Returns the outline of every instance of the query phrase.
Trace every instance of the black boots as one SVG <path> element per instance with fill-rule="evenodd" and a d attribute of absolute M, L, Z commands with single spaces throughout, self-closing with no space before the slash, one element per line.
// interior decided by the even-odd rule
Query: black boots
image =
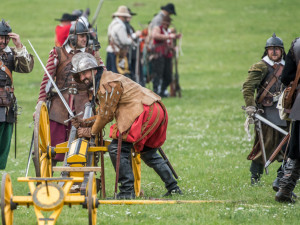
<path fill-rule="evenodd" d="M 173 176 L 173 175 L 165 160 L 157 153 L 157 149 L 150 148 L 145 146 L 143 151 L 141 153 L 141 158 L 146 164 L 148 166 L 154 169 L 156 173 L 160 176 L 161 180 L 165 183 L 165 186 L 168 191 L 164 196 L 169 196 L 173 194 L 182 194 L 181 189 L 177 186 L 177 182 Z"/>
<path fill-rule="evenodd" d="M 135 198 L 134 185 L 134 176 L 132 171 L 131 160 L 131 148 L 133 147 L 132 143 L 124 142 L 122 142 L 121 153 L 120 157 L 119 178 L 118 183 L 120 183 L 119 189 L 120 191 L 117 195 L 117 199 L 133 199 Z M 116 171 L 117 150 L 118 144 L 118 140 L 114 139 L 108 147 L 110 157 L 113 165 Z"/>
<path fill-rule="evenodd" d="M 295 201 L 293 198 L 293 191 L 300 176 L 300 160 L 298 160 L 288 159 L 288 160 L 285 166 L 284 173 L 283 177 L 280 180 L 279 187 L 279 191 L 276 193 L 275 200 L 279 202 L 283 202 L 294 203 Z"/>
<path fill-rule="evenodd" d="M 285 164 L 286 164 L 285 162 L 283 166 L 282 164 L 277 171 L 277 176 L 275 180 L 273 181 L 272 186 L 273 190 L 277 192 L 279 189 L 279 185 L 281 177 L 282 178 L 284 174 L 284 168 Z"/>
<path fill-rule="evenodd" d="M 256 162 L 254 161 L 253 160 L 250 167 L 251 177 L 251 184 L 253 185 L 258 183 L 262 174 L 263 174 L 264 165 Z"/>
<path fill-rule="evenodd" d="M 169 196 L 173 194 L 182 194 L 181 189 L 177 186 L 177 182 L 173 176 L 173 175 L 165 160 L 157 153 L 157 149 L 149 148 L 145 146 L 141 154 L 141 159 L 150 167 L 154 169 L 156 173 L 160 176 L 161 180 L 165 183 L 165 186 L 168 191 L 164 196 Z M 119 190 L 120 191 L 117 195 L 117 199 L 131 199 L 135 198 L 134 185 L 134 176 L 132 171 L 131 158 L 131 149 L 134 144 L 123 141 L 122 143 L 120 159 L 120 163 L 119 178 L 118 183 L 120 183 Z M 108 147 L 109 154 L 113 165 L 116 170 L 117 149 L 118 145 L 118 140 L 114 139 Z"/>

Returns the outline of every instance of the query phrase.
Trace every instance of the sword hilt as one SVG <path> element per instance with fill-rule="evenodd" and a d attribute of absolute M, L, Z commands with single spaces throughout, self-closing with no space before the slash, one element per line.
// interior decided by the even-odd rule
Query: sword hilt
<path fill-rule="evenodd" d="M 81 112 L 77 114 L 72 117 L 71 117 L 68 119 L 63 122 L 66 123 L 67 123 L 74 118 L 75 118 L 83 114 L 82 110 Z"/>

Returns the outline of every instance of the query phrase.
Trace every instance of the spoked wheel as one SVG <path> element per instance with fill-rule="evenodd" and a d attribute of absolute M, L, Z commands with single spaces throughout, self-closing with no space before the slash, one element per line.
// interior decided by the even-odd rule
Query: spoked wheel
<path fill-rule="evenodd" d="M 34 126 L 34 157 L 33 159 L 35 167 L 36 175 L 38 177 L 52 177 L 52 162 L 51 157 L 47 154 L 51 152 L 51 148 L 50 125 L 48 111 L 45 102 L 40 101 L 37 106 L 35 117 Z"/>
<path fill-rule="evenodd" d="M 89 225 L 96 225 L 97 215 L 98 202 L 97 195 L 96 178 L 95 180 L 94 172 L 90 172 L 89 175 L 88 185 L 87 200 L 87 204 L 89 221 Z"/>
<path fill-rule="evenodd" d="M 2 224 L 5 225 L 12 225 L 13 223 L 13 213 L 11 205 L 11 200 L 13 196 L 13 193 L 11 179 L 9 174 L 5 173 L 2 178 L 1 189 L 1 210 Z"/>

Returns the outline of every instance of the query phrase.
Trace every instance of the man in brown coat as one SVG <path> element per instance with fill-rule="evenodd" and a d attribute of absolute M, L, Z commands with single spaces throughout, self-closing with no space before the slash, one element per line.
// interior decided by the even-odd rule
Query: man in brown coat
<path fill-rule="evenodd" d="M 122 139 L 122 143 L 120 159 L 119 179 L 118 182 L 122 184 L 118 187 L 120 191 L 116 198 L 123 199 L 135 198 L 134 187 L 134 179 L 130 159 L 131 149 L 134 148 L 136 152 L 140 152 L 142 159 L 147 165 L 155 170 L 165 184 L 168 191 L 165 196 L 173 195 L 173 193 L 182 194 L 177 182 L 174 178 L 170 169 L 164 160 L 157 152 L 157 148 L 161 147 L 166 139 L 166 133 L 168 118 L 166 109 L 159 96 L 128 78 L 122 75 L 107 71 L 103 71 L 103 69 L 97 65 L 95 58 L 91 55 L 86 53 L 79 53 L 72 58 L 73 71 L 75 80 L 88 86 L 95 86 L 97 91 L 96 102 L 100 102 L 97 111 L 97 115 L 92 119 L 88 119 L 84 121 L 73 120 L 73 124 L 77 127 L 81 127 L 88 126 L 86 122 L 95 120 L 89 132 L 85 132 L 86 136 L 93 138 L 98 133 L 103 129 L 105 125 L 115 119 L 116 123 L 111 126 L 109 136 L 113 139 L 108 148 L 111 160 L 116 169 L 116 163 L 118 143 L 118 139 Z"/>

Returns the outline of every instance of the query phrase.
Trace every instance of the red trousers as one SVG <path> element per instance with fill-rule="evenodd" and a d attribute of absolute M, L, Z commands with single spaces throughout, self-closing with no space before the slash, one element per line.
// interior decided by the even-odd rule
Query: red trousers
<path fill-rule="evenodd" d="M 50 120 L 50 132 L 51 142 L 51 146 L 55 147 L 58 144 L 68 141 L 69 135 L 68 137 L 69 131 L 69 127 L 54 121 Z M 64 159 L 64 153 L 57 153 L 54 159 L 56 161 L 63 161 Z"/>
<path fill-rule="evenodd" d="M 123 140 L 134 144 L 135 150 L 139 152 L 143 150 L 144 146 L 152 148 L 157 148 L 163 145 L 166 139 L 166 135 L 168 120 L 168 116 L 167 111 L 163 109 L 161 105 L 157 101 L 150 106 L 144 105 L 144 110 L 142 114 L 137 118 L 131 126 L 129 130 L 123 133 Z M 119 131 L 116 132 L 116 135 L 113 135 L 115 129 L 117 125 L 113 124 L 110 129 L 110 134 L 109 136 L 114 138 L 114 136 L 119 137 Z"/>

